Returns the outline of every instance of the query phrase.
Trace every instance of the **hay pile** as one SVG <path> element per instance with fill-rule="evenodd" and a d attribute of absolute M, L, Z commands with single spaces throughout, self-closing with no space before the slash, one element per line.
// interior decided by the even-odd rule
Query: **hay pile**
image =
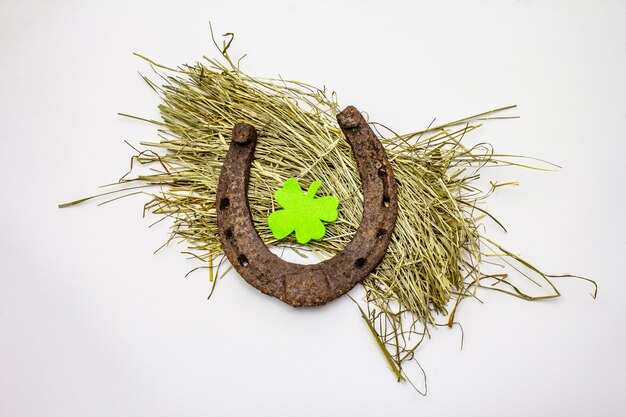
<path fill-rule="evenodd" d="M 277 243 L 267 225 L 267 218 L 275 208 L 272 195 L 288 177 L 295 177 L 305 189 L 315 180 L 323 180 L 321 193 L 337 196 L 340 201 L 338 221 L 327 225 L 327 234 L 324 240 L 311 242 L 298 253 L 312 252 L 322 257 L 333 256 L 349 242 L 359 225 L 363 205 L 359 175 L 350 149 L 334 119 L 340 109 L 335 95 L 301 82 L 281 80 L 262 80 L 245 75 L 227 54 L 231 39 L 220 48 L 221 58 L 170 69 L 150 61 L 160 77 L 158 82 L 143 78 L 161 97 L 161 121 L 147 120 L 159 127 L 159 141 L 141 143 L 147 150 L 138 153 L 133 159 L 152 168 L 151 173 L 121 180 L 127 190 L 148 194 L 151 199 L 145 206 L 147 211 L 172 219 L 171 238 L 186 240 L 189 253 L 210 269 L 212 280 L 216 257 L 222 260 L 216 222 L 215 197 L 222 162 L 227 152 L 233 125 L 240 122 L 251 123 L 260 133 L 250 177 L 249 201 L 256 228 L 266 245 L 286 245 L 298 251 L 294 236 Z M 479 122 L 510 106 L 409 134 L 398 134 L 374 124 L 385 146 L 398 183 L 399 214 L 393 238 L 383 262 L 363 283 L 366 296 L 359 308 L 399 380 L 406 377 L 404 366 L 414 358 L 414 353 L 431 326 L 446 324 L 452 327 L 457 304 L 465 298 L 474 296 L 478 287 L 498 290 L 529 300 L 560 296 L 551 278 L 479 233 L 479 221 L 489 214 L 479 205 L 497 186 L 482 192 L 476 185 L 480 170 L 486 166 L 511 164 L 494 153 L 488 143 L 466 148 L 461 139 L 480 126 Z M 510 282 L 507 273 L 489 274 L 482 271 L 486 254 L 490 254 L 489 263 L 497 263 L 522 272 L 530 279 L 540 278 L 552 288 L 553 294 L 536 298 L 525 294 Z M 153 192 L 142 187 L 156 187 Z"/>

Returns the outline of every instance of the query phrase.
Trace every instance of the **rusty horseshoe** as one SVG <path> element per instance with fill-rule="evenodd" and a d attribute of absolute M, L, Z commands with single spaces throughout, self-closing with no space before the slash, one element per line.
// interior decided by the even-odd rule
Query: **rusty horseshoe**
<path fill-rule="evenodd" d="M 250 285 L 295 307 L 320 306 L 346 293 L 378 266 L 385 254 L 394 229 L 398 210 L 397 191 L 392 168 L 381 143 L 358 110 L 351 105 L 337 115 L 337 121 L 353 152 L 361 179 L 363 196 L 363 213 L 360 226 L 344 250 L 333 257 L 316 264 L 304 265 L 287 262 L 270 251 L 265 245 L 254 228 L 249 207 L 247 194 L 249 174 L 257 139 L 257 133 L 253 125 L 241 123 L 234 126 L 229 150 L 221 170 L 217 192 L 217 221 L 221 245 L 226 256 L 237 271 Z"/>

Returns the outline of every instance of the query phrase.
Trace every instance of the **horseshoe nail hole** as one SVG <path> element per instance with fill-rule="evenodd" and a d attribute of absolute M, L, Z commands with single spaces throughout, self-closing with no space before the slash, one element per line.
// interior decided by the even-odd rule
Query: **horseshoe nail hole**
<path fill-rule="evenodd" d="M 228 209 L 230 205 L 230 201 L 228 197 L 225 197 L 221 199 L 219 204 L 219 208 L 222 210 Z"/>
<path fill-rule="evenodd" d="M 383 196 L 383 206 L 385 207 L 389 207 L 390 203 L 390 199 L 389 195 L 385 194 Z"/>
<path fill-rule="evenodd" d="M 385 167 L 383 166 L 378 169 L 378 176 L 381 178 L 385 178 L 387 176 L 387 172 Z"/>
<path fill-rule="evenodd" d="M 359 258 L 354 262 L 355 267 L 360 269 L 361 268 L 365 265 L 366 261 L 366 259 L 364 258 Z"/>
<path fill-rule="evenodd" d="M 244 254 L 240 254 L 237 258 L 238 262 L 242 267 L 246 267 L 249 263 L 248 259 Z"/>
<path fill-rule="evenodd" d="M 233 232 L 232 228 L 228 227 L 224 232 L 225 237 L 229 239 L 231 239 L 233 236 Z"/>
<path fill-rule="evenodd" d="M 384 229 L 380 229 L 377 231 L 376 238 L 380 240 L 381 239 L 385 236 L 386 232 L 386 230 Z"/>

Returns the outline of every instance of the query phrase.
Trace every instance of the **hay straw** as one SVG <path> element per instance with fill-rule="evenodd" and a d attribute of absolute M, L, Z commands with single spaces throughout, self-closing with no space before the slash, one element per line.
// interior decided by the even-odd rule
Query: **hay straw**
<path fill-rule="evenodd" d="M 204 61 L 176 68 L 167 68 L 140 56 L 151 64 L 160 78 L 159 83 L 144 77 L 149 86 L 162 97 L 160 121 L 125 115 L 158 125 L 159 141 L 141 143 L 147 149 L 137 154 L 132 161 L 151 167 L 151 173 L 121 180 L 124 190 L 151 196 L 145 210 L 172 220 L 170 240 L 185 240 L 189 249 L 184 252 L 196 258 L 210 269 L 212 280 L 214 262 L 221 254 L 216 222 L 215 197 L 220 169 L 228 148 L 232 126 L 240 121 L 250 123 L 259 129 L 259 139 L 250 176 L 249 201 L 256 229 L 266 244 L 298 247 L 293 237 L 277 243 L 267 225 L 267 217 L 274 211 L 273 193 L 289 177 L 297 178 L 305 188 L 315 180 L 323 180 L 323 193 L 337 196 L 340 200 L 339 219 L 328 226 L 324 240 L 310 242 L 307 249 L 322 257 L 333 256 L 349 242 L 359 225 L 363 204 L 360 180 L 351 151 L 336 123 L 335 116 L 340 110 L 335 94 L 298 81 L 260 79 L 245 75 L 227 54 L 233 34 L 227 34 L 230 38 L 220 49 L 222 61 L 204 57 Z M 395 231 L 386 256 L 379 267 L 364 281 L 365 304 L 359 308 L 398 380 L 407 379 L 405 365 L 414 360 L 415 350 L 434 326 L 455 324 L 455 313 L 461 300 L 475 296 L 478 288 L 495 290 L 528 300 L 552 298 L 560 295 L 552 280 L 555 276 L 549 276 L 479 233 L 480 220 L 490 216 L 481 205 L 501 184 L 492 184 L 491 190 L 481 191 L 476 185 L 481 170 L 488 166 L 519 165 L 512 156 L 496 155 L 489 145 L 484 143 L 468 148 L 463 143 L 464 136 L 475 131 L 483 121 L 514 107 L 508 106 L 409 134 L 396 134 L 380 125 L 372 124 L 382 138 L 398 182 L 399 212 Z M 490 274 L 482 271 L 487 264 L 506 266 L 508 271 L 518 271 L 531 282 L 543 281 L 553 293 L 534 297 L 526 293 L 504 272 Z M 145 191 L 146 187 L 158 186 L 159 191 Z M 87 198 L 63 206 L 81 203 Z"/>

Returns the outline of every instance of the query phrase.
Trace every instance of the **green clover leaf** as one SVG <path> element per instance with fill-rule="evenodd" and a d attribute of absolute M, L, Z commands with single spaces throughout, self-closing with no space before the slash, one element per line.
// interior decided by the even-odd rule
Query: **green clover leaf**
<path fill-rule="evenodd" d="M 326 230 L 323 222 L 334 222 L 337 218 L 337 209 L 339 202 L 338 198 L 331 196 L 315 198 L 316 193 L 323 181 L 319 180 L 312 183 L 306 194 L 304 194 L 297 180 L 293 178 L 288 178 L 282 187 L 275 192 L 274 196 L 279 205 L 284 208 L 275 211 L 268 218 L 268 226 L 276 239 L 283 239 L 295 231 L 297 241 L 303 245 L 312 239 L 319 240 L 325 235 Z"/>

